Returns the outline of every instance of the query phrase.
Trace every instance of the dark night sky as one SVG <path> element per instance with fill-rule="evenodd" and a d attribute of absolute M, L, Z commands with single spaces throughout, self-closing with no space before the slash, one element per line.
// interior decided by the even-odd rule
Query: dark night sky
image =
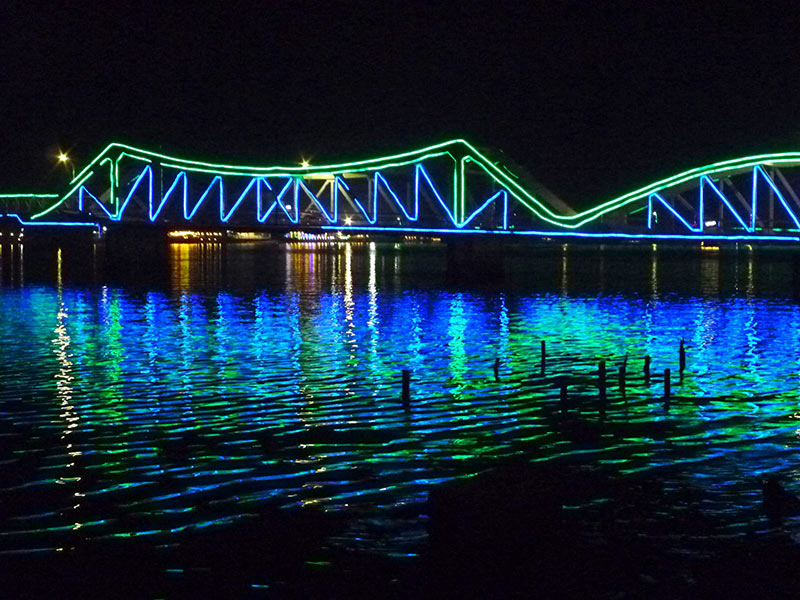
<path fill-rule="evenodd" d="M 502 149 L 557 193 L 576 205 L 592 204 L 686 167 L 752 152 L 800 149 L 800 5 L 768 8 L 761 2 L 704 3 L 700 2 L 483 2 L 245 3 L 222 2 L 215 8 L 161 1 L 139 5 L 133 2 L 62 3 L 4 2 L 0 8 L 0 105 L 2 109 L 2 156 L 0 189 L 30 191 L 56 188 L 65 176 L 53 167 L 57 147 L 70 148 L 79 166 L 110 141 L 124 141 L 189 157 L 255 163 L 298 162 L 301 155 L 320 162 L 405 150 L 457 136 Z"/>

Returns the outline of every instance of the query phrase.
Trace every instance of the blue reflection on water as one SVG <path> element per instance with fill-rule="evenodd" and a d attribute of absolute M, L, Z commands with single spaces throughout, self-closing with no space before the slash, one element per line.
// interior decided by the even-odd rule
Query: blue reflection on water
<path fill-rule="evenodd" d="M 739 533 L 756 519 L 758 476 L 775 471 L 796 479 L 791 458 L 796 444 L 800 309 L 793 304 L 754 296 L 751 284 L 731 298 L 659 295 L 655 278 L 647 295 L 570 296 L 566 293 L 538 293 L 498 289 L 460 290 L 404 286 L 398 275 L 403 258 L 368 247 L 357 252 L 347 245 L 334 252 L 286 251 L 284 281 L 244 292 L 212 284 L 207 271 L 220 271 L 219 256 L 194 261 L 184 246 L 174 250 L 171 291 L 117 287 L 78 287 L 63 285 L 60 267 L 55 285 L 10 286 L 0 292 L 0 356 L 4 385 L 0 435 L 4 450 L 0 466 L 5 474 L 0 495 L 11 512 L 0 534 L 0 547 L 9 550 L 65 547 L 74 535 L 97 538 L 164 534 L 231 520 L 269 503 L 345 511 L 393 532 L 366 536 L 361 525 L 339 542 L 372 545 L 403 554 L 422 537 L 423 515 L 409 516 L 408 507 L 423 503 L 430 487 L 521 454 L 535 460 L 572 459 L 610 465 L 624 473 L 686 465 L 669 480 L 674 487 L 692 481 L 709 489 L 716 500 L 707 510 L 723 517 L 722 533 Z M 598 359 L 607 358 L 612 375 L 624 356 L 629 356 L 628 404 L 610 409 L 608 434 L 588 444 L 559 430 L 557 392 L 553 380 L 536 377 L 541 339 L 548 343 L 548 374 L 570 374 L 572 395 L 586 398 L 584 416 L 596 418 L 594 375 Z M 666 366 L 677 374 L 677 344 L 682 337 L 687 341 L 691 363 L 684 381 L 674 381 L 676 399 L 668 416 L 663 410 L 659 375 Z M 412 369 L 413 408 L 407 413 L 399 402 L 399 372 Z M 654 382 L 646 387 L 638 375 L 643 355 L 653 355 Z M 501 357 L 501 380 L 495 382 L 492 367 L 495 357 Z"/>

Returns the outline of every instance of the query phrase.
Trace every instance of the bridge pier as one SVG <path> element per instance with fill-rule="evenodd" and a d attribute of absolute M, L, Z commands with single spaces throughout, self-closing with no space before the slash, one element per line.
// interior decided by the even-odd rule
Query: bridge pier
<path fill-rule="evenodd" d="M 505 267 L 504 263 L 506 246 L 505 242 L 493 236 L 483 236 L 470 235 L 454 237 L 446 240 L 447 250 L 447 274 L 449 279 L 475 283 L 502 281 L 505 276 Z"/>
<path fill-rule="evenodd" d="M 103 237 L 106 261 L 113 264 L 117 263 L 135 266 L 148 263 L 154 259 L 161 259 L 167 255 L 167 241 L 163 229 L 149 225 L 136 225 L 126 224 L 119 226 L 109 226 Z"/>

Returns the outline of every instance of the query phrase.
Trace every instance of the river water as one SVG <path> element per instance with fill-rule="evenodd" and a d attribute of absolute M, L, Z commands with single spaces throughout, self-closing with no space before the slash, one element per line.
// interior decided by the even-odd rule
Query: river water
<path fill-rule="evenodd" d="M 708 496 L 704 510 L 718 519 L 718 536 L 735 536 L 768 527 L 760 515 L 760 478 L 781 476 L 788 490 L 797 492 L 798 390 L 800 383 L 800 316 L 788 264 L 743 249 L 738 253 L 598 252 L 565 247 L 517 256 L 508 265 L 504 282 L 446 282 L 445 251 L 436 248 L 344 243 L 276 246 L 175 244 L 148 268 L 99 267 L 97 251 L 78 249 L 11 250 L 6 245 L 0 292 L 0 503 L 0 552 L 58 551 L 79 541 L 132 537 L 163 541 L 180 531 L 226 526 L 267 506 L 312 507 L 346 515 L 350 525 L 330 543 L 395 555 L 414 555 L 425 542 L 425 500 L 432 487 L 512 460 L 573 461 L 607 467 L 624 475 L 670 469 L 669 486 L 698 485 Z M 588 443 L 560 431 L 557 374 L 570 375 L 570 397 L 584 398 L 583 418 L 597 420 L 595 374 L 599 358 L 608 361 L 610 400 L 606 423 L 625 426 Z M 682 382 L 673 374 L 674 402 L 667 413 L 662 403 L 664 367 L 678 372 L 678 342 L 685 339 L 689 364 Z M 616 369 L 628 355 L 627 403 L 622 403 L 616 383 Z M 400 403 L 401 370 L 411 370 L 411 407 Z M 646 386 L 640 374 L 643 355 L 653 356 L 653 381 Z M 540 341 L 547 343 L 546 376 L 540 374 Z M 499 380 L 493 373 L 494 358 L 500 357 Z"/>

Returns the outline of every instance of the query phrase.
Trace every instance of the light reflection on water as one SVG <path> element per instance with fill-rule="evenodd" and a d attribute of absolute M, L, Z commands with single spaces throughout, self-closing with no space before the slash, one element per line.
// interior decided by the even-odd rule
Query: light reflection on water
<path fill-rule="evenodd" d="M 793 302 L 757 296 L 753 256 L 724 264 L 704 258 L 691 271 L 697 294 L 665 295 L 660 254 L 636 255 L 639 294 L 618 293 L 605 257 L 579 274 L 566 247 L 550 259 L 553 292 L 524 286 L 466 288 L 416 284 L 404 272 L 435 270 L 436 254 L 415 255 L 368 245 L 330 248 L 295 245 L 263 256 L 256 250 L 175 244 L 168 250 L 168 286 L 67 284 L 59 250 L 53 283 L 14 280 L 0 291 L 0 360 L 3 384 L 0 423 L 0 496 L 7 513 L 0 531 L 0 550 L 69 547 L 76 539 L 162 535 L 254 514 L 265 504 L 320 507 L 354 515 L 351 533 L 335 541 L 401 553 L 415 550 L 425 528 L 420 507 L 432 485 L 523 455 L 537 461 L 572 459 L 612 466 L 625 474 L 670 467 L 673 487 L 690 482 L 708 489 L 714 500 L 706 509 L 722 519 L 721 535 L 743 533 L 758 517 L 758 477 L 765 473 L 781 473 L 793 489 L 800 359 L 800 310 Z M 548 342 L 548 374 L 567 373 L 574 379 L 570 393 L 590 398 L 583 415 L 596 419 L 592 376 L 599 358 L 607 358 L 612 376 L 624 355 L 629 356 L 628 406 L 610 409 L 608 434 L 596 441 L 573 440 L 559 428 L 557 393 L 553 380 L 537 378 L 540 340 Z M 689 372 L 683 383 L 673 382 L 677 399 L 668 416 L 663 410 L 659 377 L 647 388 L 638 375 L 644 354 L 653 356 L 655 374 L 669 366 L 676 373 L 678 339 L 689 344 Z M 399 402 L 400 370 L 412 369 L 412 409 L 407 413 Z M 571 295 L 570 282 L 589 279 L 604 293 Z M 491 366 L 498 355 L 502 361 L 500 381 L 495 381 Z M 719 295 L 729 279 L 730 295 Z"/>

